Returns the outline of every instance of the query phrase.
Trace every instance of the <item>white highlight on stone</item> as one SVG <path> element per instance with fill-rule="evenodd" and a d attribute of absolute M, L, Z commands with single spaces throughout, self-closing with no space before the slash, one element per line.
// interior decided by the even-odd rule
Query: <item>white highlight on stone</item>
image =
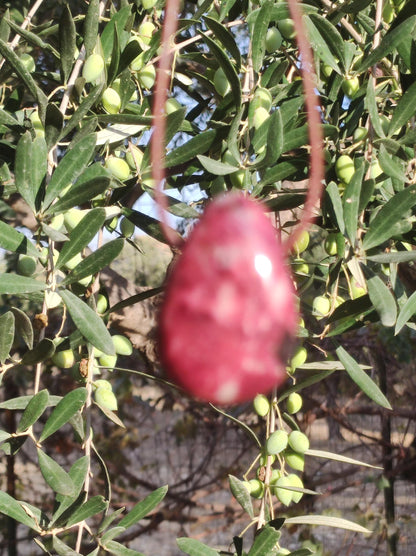
<path fill-rule="evenodd" d="M 270 259 L 266 255 L 262 254 L 256 254 L 254 260 L 254 264 L 256 272 L 263 278 L 269 278 L 272 273 L 272 263 Z"/>

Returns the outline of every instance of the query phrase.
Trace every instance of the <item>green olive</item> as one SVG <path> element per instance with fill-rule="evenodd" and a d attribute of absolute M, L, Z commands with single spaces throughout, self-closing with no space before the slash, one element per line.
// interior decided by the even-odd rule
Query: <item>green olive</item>
<path fill-rule="evenodd" d="M 310 238 L 308 231 L 304 230 L 303 230 L 293 246 L 293 251 L 298 255 L 306 250 L 309 244 Z"/>
<path fill-rule="evenodd" d="M 108 301 L 105 295 L 101 294 L 98 294 L 97 299 L 96 305 L 96 309 L 99 314 L 101 314 L 105 313 L 108 308 Z"/>
<path fill-rule="evenodd" d="M 300 431 L 294 430 L 289 434 L 288 441 L 289 445 L 294 451 L 298 453 L 303 454 L 309 449 L 309 439 L 305 434 Z"/>
<path fill-rule="evenodd" d="M 291 486 L 289 478 L 286 476 L 282 476 L 277 480 L 273 490 L 280 502 L 286 506 L 289 506 L 292 500 L 293 495 L 293 491 L 289 490 L 283 487 L 289 487 Z"/>
<path fill-rule="evenodd" d="M 129 339 L 126 337 L 122 335 L 113 335 L 112 338 L 114 346 L 115 352 L 117 354 L 121 355 L 130 356 L 133 352 L 133 347 Z"/>
<path fill-rule="evenodd" d="M 282 36 L 278 28 L 274 27 L 271 27 L 267 30 L 265 42 L 266 51 L 269 53 L 273 53 L 277 51 L 280 47 L 282 43 Z"/>
<path fill-rule="evenodd" d="M 325 296 L 321 295 L 314 298 L 313 302 L 312 311 L 313 315 L 317 317 L 317 318 L 321 318 L 328 315 L 331 309 L 331 302 L 329 298 Z"/>
<path fill-rule="evenodd" d="M 279 30 L 281 34 L 285 39 L 290 40 L 294 38 L 296 34 L 296 32 L 294 22 L 292 19 L 287 18 L 282 20 L 278 21 L 277 25 Z"/>
<path fill-rule="evenodd" d="M 253 401 L 253 405 L 256 412 L 259 416 L 264 417 L 269 413 L 270 409 L 270 404 L 268 399 L 265 395 L 261 394 L 257 394 Z"/>
<path fill-rule="evenodd" d="M 302 472 L 304 469 L 304 455 L 293 451 L 291 450 L 286 450 L 284 453 L 284 457 L 287 464 L 293 469 Z"/>
<path fill-rule="evenodd" d="M 105 367 L 109 369 L 113 369 L 115 367 L 117 360 L 117 355 L 112 355 L 102 354 L 98 359 L 99 365 Z"/>
<path fill-rule="evenodd" d="M 298 475 L 292 473 L 288 475 L 289 483 L 290 481 L 290 486 L 303 489 L 304 487 L 303 483 L 301 479 Z M 304 494 L 302 492 L 292 491 L 292 500 L 294 503 L 298 503 Z"/>
<path fill-rule="evenodd" d="M 350 98 L 354 98 L 358 91 L 360 87 L 360 84 L 359 79 L 356 75 L 352 77 L 348 77 L 344 79 L 341 85 L 343 91 L 346 96 Z"/>
<path fill-rule="evenodd" d="M 156 69 L 153 64 L 149 64 L 138 71 L 137 77 L 140 84 L 143 88 L 150 90 L 153 86 L 155 82 L 156 76 Z"/>
<path fill-rule="evenodd" d="M 113 392 L 106 388 L 100 387 L 95 390 L 94 395 L 95 402 L 101 407 L 115 412 L 118 408 L 117 400 Z"/>
<path fill-rule="evenodd" d="M 105 65 L 104 60 L 102 56 L 98 54 L 91 54 L 86 60 L 83 67 L 82 75 L 87 83 L 96 83 L 104 74 L 104 69 Z"/>
<path fill-rule="evenodd" d="M 350 156 L 346 155 L 342 155 L 335 161 L 335 171 L 337 176 L 339 180 L 348 185 L 350 182 L 355 172 L 354 160 Z"/>
<path fill-rule="evenodd" d="M 289 414 L 295 414 L 301 409 L 303 404 L 303 400 L 300 394 L 296 392 L 292 392 L 288 397 L 286 402 L 287 406 L 287 410 Z"/>
<path fill-rule="evenodd" d="M 290 362 L 290 367 L 293 373 L 293 371 L 294 371 L 305 363 L 307 359 L 307 351 L 305 347 L 303 346 L 299 346 L 296 350 Z"/>
<path fill-rule="evenodd" d="M 113 88 L 109 87 L 103 92 L 102 99 L 102 104 L 104 108 L 108 113 L 113 114 L 118 113 L 121 107 L 121 99 L 119 93 Z"/>
<path fill-rule="evenodd" d="M 130 170 L 129 166 L 125 160 L 114 156 L 109 156 L 105 162 L 105 166 L 110 172 L 114 177 L 122 181 L 127 180 L 130 174 Z"/>
<path fill-rule="evenodd" d="M 70 349 L 55 352 L 52 358 L 53 363 L 58 367 L 65 369 L 70 368 L 74 365 L 75 361 L 74 352 Z"/>
<path fill-rule="evenodd" d="M 37 265 L 37 261 L 34 257 L 27 255 L 20 255 L 17 264 L 17 271 L 20 275 L 28 277 L 33 275 L 35 273 Z"/>
<path fill-rule="evenodd" d="M 120 222 L 120 230 L 123 236 L 127 238 L 131 238 L 133 236 L 135 229 L 135 224 L 125 217 L 123 217 Z"/>
<path fill-rule="evenodd" d="M 144 44 L 149 45 L 151 41 L 153 34 L 156 29 L 155 25 L 151 22 L 149 21 L 145 21 L 139 26 L 138 31 L 139 37 L 143 42 Z"/>
<path fill-rule="evenodd" d="M 285 450 L 288 444 L 288 435 L 285 431 L 281 430 L 277 430 L 272 433 L 267 440 L 266 445 L 266 451 L 268 455 L 278 454 Z"/>
<path fill-rule="evenodd" d="M 223 69 L 220 66 L 215 72 L 213 80 L 214 86 L 217 92 L 220 96 L 224 96 L 228 93 L 230 89 L 230 85 L 226 76 Z"/>

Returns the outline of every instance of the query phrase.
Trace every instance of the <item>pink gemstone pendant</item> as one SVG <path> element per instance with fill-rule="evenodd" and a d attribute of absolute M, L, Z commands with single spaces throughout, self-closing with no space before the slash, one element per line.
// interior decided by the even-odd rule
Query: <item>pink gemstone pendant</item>
<path fill-rule="evenodd" d="M 260 204 L 239 194 L 226 194 L 210 202 L 200 220 L 195 226 L 169 279 L 160 317 L 160 347 L 162 362 L 169 376 L 190 394 L 204 401 L 222 405 L 231 405 L 252 399 L 258 393 L 265 393 L 284 382 L 287 376 L 285 369 L 286 360 L 296 335 L 298 319 L 294 289 L 282 246 L 278 242 L 275 229 L 265 215 Z"/>

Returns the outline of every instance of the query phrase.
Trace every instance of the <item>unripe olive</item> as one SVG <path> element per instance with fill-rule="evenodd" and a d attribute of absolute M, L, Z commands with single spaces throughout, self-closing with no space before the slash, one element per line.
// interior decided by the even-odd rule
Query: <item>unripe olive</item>
<path fill-rule="evenodd" d="M 70 232 L 80 223 L 82 219 L 89 211 L 87 210 L 82 210 L 73 208 L 68 211 L 64 213 L 64 221 L 66 229 Z"/>
<path fill-rule="evenodd" d="M 80 253 L 76 255 L 68 261 L 64 265 L 67 269 L 72 270 L 83 260 L 81 253 Z"/>
<path fill-rule="evenodd" d="M 62 213 L 59 214 L 53 217 L 49 225 L 50 225 L 50 227 L 58 231 L 62 230 L 64 226 L 64 214 Z"/>
<path fill-rule="evenodd" d="M 269 458 L 272 465 L 275 461 L 277 456 L 269 454 L 264 453 L 266 454 L 261 454 L 259 460 L 259 465 L 262 466 L 266 466 Z"/>
<path fill-rule="evenodd" d="M 361 284 L 354 278 L 351 281 L 350 285 L 351 289 L 351 293 L 352 299 L 356 299 L 360 297 L 365 295 L 367 292 L 365 286 Z"/>
<path fill-rule="evenodd" d="M 335 167 L 335 171 L 338 178 L 344 183 L 348 185 L 350 182 L 355 172 L 355 168 L 353 159 L 347 155 L 342 155 L 336 160 Z"/>
<path fill-rule="evenodd" d="M 101 55 L 94 53 L 89 56 L 86 60 L 83 67 L 82 75 L 87 83 L 95 83 L 103 74 L 105 65 L 104 60 Z"/>
<path fill-rule="evenodd" d="M 134 58 L 130 64 L 130 68 L 131 70 L 136 72 L 140 71 L 143 67 L 144 63 L 144 52 L 142 52 L 135 58 Z M 136 40 L 136 42 L 138 42 L 136 38 L 132 40 Z"/>
<path fill-rule="evenodd" d="M 28 53 L 24 53 L 19 56 L 20 60 L 23 64 L 26 70 L 31 73 L 36 70 L 36 65 L 34 60 L 32 56 Z"/>
<path fill-rule="evenodd" d="M 277 481 L 274 488 L 274 492 L 280 502 L 286 506 L 289 506 L 292 500 L 293 495 L 293 491 L 288 490 L 282 487 L 291 486 L 290 481 L 287 476 L 281 476 Z"/>
<path fill-rule="evenodd" d="M 152 88 L 155 82 L 156 76 L 156 70 L 154 64 L 149 64 L 138 71 L 137 77 L 139 82 L 142 87 L 148 90 Z"/>
<path fill-rule="evenodd" d="M 282 475 L 280 470 L 276 469 L 272 469 L 272 471 L 270 477 L 269 484 L 272 488 L 275 485 L 278 480 Z"/>
<path fill-rule="evenodd" d="M 300 394 L 296 392 L 293 392 L 288 396 L 286 404 L 287 406 L 287 410 L 289 414 L 294 414 L 298 412 L 301 408 L 303 403 L 303 400 Z"/>
<path fill-rule="evenodd" d="M 290 481 L 290 486 L 303 489 L 304 487 L 303 483 L 300 477 L 293 473 L 288 475 L 289 483 Z M 298 503 L 304 494 L 302 492 L 292 491 L 292 500 L 294 503 Z"/>
<path fill-rule="evenodd" d="M 49 290 L 45 290 L 45 302 L 46 306 L 48 309 L 52 309 L 57 307 L 62 303 L 62 299 L 58 293 L 54 291 Z"/>
<path fill-rule="evenodd" d="M 110 382 L 104 379 L 97 379 L 93 383 L 96 388 L 102 388 L 107 390 L 112 391 L 112 386 Z"/>
<path fill-rule="evenodd" d="M 360 126 L 354 130 L 353 135 L 353 139 L 354 143 L 358 142 L 363 141 L 367 138 L 368 134 L 368 129 L 364 127 Z"/>
<path fill-rule="evenodd" d="M 272 104 L 272 99 L 273 101 L 272 95 L 269 90 L 263 87 L 257 87 L 254 93 L 253 102 L 257 108 L 257 106 L 262 106 L 268 111 L 270 111 Z"/>
<path fill-rule="evenodd" d="M 74 352 L 70 349 L 55 352 L 52 358 L 53 363 L 57 366 L 65 369 L 70 368 L 74 365 L 75 361 Z"/>
<path fill-rule="evenodd" d="M 126 160 L 130 168 L 135 172 L 139 171 L 140 168 L 142 163 L 143 157 L 143 152 L 137 147 L 133 145 L 130 145 L 129 148 L 126 153 Z"/>
<path fill-rule="evenodd" d="M 331 75 L 333 71 L 333 68 L 328 64 L 323 64 L 322 66 L 322 70 L 321 70 L 324 77 L 328 79 Z"/>
<path fill-rule="evenodd" d="M 105 295 L 101 294 L 98 294 L 96 304 L 96 309 L 99 314 L 101 314 L 105 313 L 108 308 L 108 301 Z"/>
<path fill-rule="evenodd" d="M 115 367 L 117 360 L 117 355 L 112 355 L 102 354 L 98 359 L 100 366 L 107 367 L 108 369 L 112 369 Z"/>
<path fill-rule="evenodd" d="M 145 10 L 149 10 L 153 8 L 156 5 L 157 1 L 158 0 L 141 0 L 142 5 Z"/>
<path fill-rule="evenodd" d="M 127 163 L 124 159 L 118 158 L 114 156 L 109 156 L 105 162 L 105 166 L 110 172 L 114 177 L 122 181 L 126 180 L 130 174 L 130 169 Z"/>
<path fill-rule="evenodd" d="M 303 454 L 309 449 L 309 439 L 304 433 L 300 431 L 295 430 L 290 433 L 288 438 L 288 442 L 290 446 L 294 451 L 298 453 Z"/>
<path fill-rule="evenodd" d="M 294 371 L 305 363 L 307 359 L 307 351 L 305 347 L 303 346 L 299 346 L 296 350 L 290 362 L 290 366 L 292 371 Z"/>
<path fill-rule="evenodd" d="M 315 315 L 317 318 L 321 318 L 328 315 L 330 311 L 331 307 L 331 302 L 329 298 L 325 296 L 318 296 L 314 298 L 313 303 L 312 311 L 314 316 Z"/>
<path fill-rule="evenodd" d="M 266 396 L 262 394 L 257 394 L 253 401 L 253 405 L 256 412 L 259 416 L 263 417 L 265 416 L 269 413 L 270 409 L 270 404 L 268 399 Z"/>
<path fill-rule="evenodd" d="M 355 76 L 353 77 L 348 77 L 344 79 L 341 85 L 343 91 L 346 96 L 352 99 L 357 93 L 360 87 L 359 77 Z"/>
<path fill-rule="evenodd" d="M 169 114 L 174 112 L 182 108 L 182 105 L 174 98 L 168 98 L 165 104 L 165 108 L 166 114 Z"/>
<path fill-rule="evenodd" d="M 285 548 L 280 548 L 276 554 L 276 556 L 285 556 L 291 554 L 291 551 Z"/>
<path fill-rule="evenodd" d="M 123 217 L 120 222 L 120 230 L 123 236 L 129 238 L 133 236 L 135 229 L 135 224 L 125 217 Z"/>
<path fill-rule="evenodd" d="M 116 354 L 128 356 L 132 354 L 133 350 L 133 346 L 128 338 L 122 335 L 113 335 L 112 338 L 114 346 L 115 352 Z"/>
<path fill-rule="evenodd" d="M 224 96 L 228 93 L 230 89 L 230 85 L 226 76 L 222 68 L 220 66 L 216 71 L 214 75 L 213 81 L 215 89 L 220 96 Z"/>
<path fill-rule="evenodd" d="M 139 36 L 141 40 L 142 40 L 144 44 L 149 45 L 151 41 L 152 36 L 156 28 L 154 24 L 149 21 L 145 21 L 139 26 L 138 30 Z"/>
<path fill-rule="evenodd" d="M 272 433 L 267 440 L 266 445 L 266 450 L 267 454 L 276 454 L 280 453 L 285 450 L 288 444 L 288 435 L 285 431 L 281 430 L 277 430 Z"/>
<path fill-rule="evenodd" d="M 278 51 L 282 43 L 282 36 L 279 30 L 275 27 L 271 27 L 267 30 L 265 42 L 266 50 L 268 53 L 272 53 Z"/>
<path fill-rule="evenodd" d="M 309 266 L 304 259 L 299 258 L 292 262 L 292 268 L 294 273 L 303 277 L 309 277 L 310 273 L 310 269 Z M 305 280 L 303 279 L 302 278 L 301 282 Z"/>
<path fill-rule="evenodd" d="M 253 125 L 256 130 L 260 128 L 264 123 L 264 122 L 268 120 L 270 116 L 268 110 L 262 106 L 259 106 L 259 107 L 255 109 L 253 116 Z"/>
<path fill-rule="evenodd" d="M 310 238 L 308 231 L 304 230 L 303 230 L 297 240 L 293 246 L 293 251 L 298 255 L 306 250 L 309 244 Z"/>
<path fill-rule="evenodd" d="M 102 99 L 102 103 L 104 108 L 108 113 L 113 114 L 118 113 L 121 107 L 121 100 L 120 96 L 116 90 L 110 87 L 103 92 Z"/>
<path fill-rule="evenodd" d="M 258 479 L 252 479 L 248 482 L 250 486 L 249 491 L 252 497 L 253 497 L 257 499 L 263 498 L 262 497 L 264 493 L 264 483 Z"/>
<path fill-rule="evenodd" d="M 95 390 L 94 394 L 94 398 L 97 404 L 103 408 L 113 411 L 116 411 L 118 408 L 117 400 L 113 392 L 106 388 L 100 387 Z"/>
<path fill-rule="evenodd" d="M 285 19 L 278 21 L 277 25 L 279 30 L 281 34 L 285 39 L 290 40 L 294 38 L 296 34 L 296 32 L 294 22 L 292 19 L 288 18 L 289 19 Z"/>
<path fill-rule="evenodd" d="M 302 472 L 304 469 L 304 455 L 290 450 L 286 450 L 284 454 L 284 457 L 287 464 L 293 469 Z"/>
<path fill-rule="evenodd" d="M 337 254 L 337 243 L 338 233 L 334 232 L 330 232 L 324 242 L 324 248 L 327 254 L 331 256 L 333 256 Z"/>
<path fill-rule="evenodd" d="M 20 275 L 28 277 L 33 275 L 36 270 L 37 262 L 35 258 L 31 256 L 27 255 L 20 255 L 17 264 L 17 271 Z"/>

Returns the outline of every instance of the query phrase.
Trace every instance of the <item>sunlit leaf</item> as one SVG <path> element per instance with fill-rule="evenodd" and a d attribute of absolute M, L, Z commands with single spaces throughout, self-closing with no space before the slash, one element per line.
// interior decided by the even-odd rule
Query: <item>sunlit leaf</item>
<path fill-rule="evenodd" d="M 56 406 L 47 420 L 40 436 L 39 441 L 42 442 L 67 423 L 74 414 L 81 409 L 85 402 L 87 397 L 87 389 L 82 387 L 71 391 L 62 398 Z"/>
<path fill-rule="evenodd" d="M 285 524 L 302 525 L 302 524 L 309 525 L 326 526 L 331 527 L 335 527 L 356 532 L 358 533 L 369 534 L 373 532 L 360 525 L 345 519 L 336 517 L 315 515 L 305 515 L 303 516 L 299 516 L 287 518 L 286 517 Z"/>
<path fill-rule="evenodd" d="M 66 83 L 69 77 L 74 61 L 74 57 L 76 46 L 76 31 L 74 21 L 68 4 L 65 4 L 63 8 L 59 23 L 59 40 L 60 60 L 64 83 Z"/>
<path fill-rule="evenodd" d="M 16 430 L 18 432 L 22 432 L 26 430 L 36 422 L 43 413 L 48 405 L 49 401 L 49 392 L 45 389 L 34 395 L 26 407 L 22 415 L 19 423 Z"/>
<path fill-rule="evenodd" d="M 396 302 L 392 293 L 379 276 L 375 275 L 367 279 L 367 286 L 370 299 L 378 313 L 383 326 L 390 327 L 395 325 L 397 314 L 397 307 Z"/>
<path fill-rule="evenodd" d="M 128 528 L 135 524 L 151 512 L 163 499 L 166 495 L 168 488 L 167 486 L 163 486 L 154 491 L 147 496 L 140 502 L 134 506 L 126 516 L 120 521 L 118 525 L 122 527 Z"/>
<path fill-rule="evenodd" d="M 72 514 L 67 523 L 67 526 L 70 527 L 97 514 L 106 510 L 108 506 L 108 503 L 102 496 L 98 495 L 89 499 Z"/>
<path fill-rule="evenodd" d="M 177 544 L 181 551 L 182 551 L 190 556 L 220 556 L 220 553 L 204 544 L 201 541 L 194 539 L 184 537 L 182 538 L 177 538 L 176 540 Z"/>
<path fill-rule="evenodd" d="M 254 518 L 254 513 L 251 496 L 247 488 L 242 481 L 233 475 L 228 476 L 229 479 L 230 489 L 233 495 L 241 506 L 248 514 L 252 518 Z"/>
<path fill-rule="evenodd" d="M 0 274 L 0 294 L 8 294 L 12 295 L 17 294 L 24 294 L 36 292 L 39 292 L 46 289 L 46 285 L 45 283 L 29 277 L 20 276 L 20 275 L 5 273 L 7 274 Z"/>
<path fill-rule="evenodd" d="M 39 448 L 37 450 L 39 466 L 40 470 L 45 481 L 52 489 L 55 492 L 66 495 L 71 495 L 74 490 L 74 485 L 72 480 L 62 467 L 54 460 Z"/>
<path fill-rule="evenodd" d="M 0 513 L 6 515 L 19 523 L 21 523 L 34 530 L 40 533 L 40 528 L 35 519 L 29 516 L 27 512 L 24 509 L 21 503 L 5 492 L 0 491 Z"/>

